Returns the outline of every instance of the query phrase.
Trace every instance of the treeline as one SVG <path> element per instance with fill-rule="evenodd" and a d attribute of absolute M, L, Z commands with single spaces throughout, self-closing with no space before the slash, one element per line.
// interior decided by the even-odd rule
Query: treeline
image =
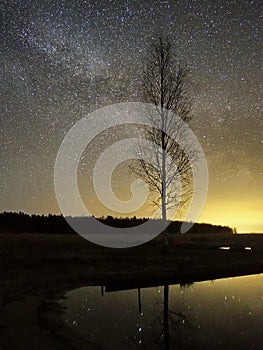
<path fill-rule="evenodd" d="M 17 213 L 9 212 L 0 213 L 0 232 L 5 233 L 42 233 L 65 234 L 76 234 L 76 232 L 70 227 L 65 219 L 62 215 L 54 215 L 50 214 L 46 216 L 44 215 L 29 215 L 21 212 Z M 115 218 L 111 216 L 98 218 L 100 221 L 107 225 L 115 227 L 130 227 L 139 225 L 148 220 L 147 218 Z M 200 223 L 195 223 L 189 231 L 189 232 L 194 234 L 198 233 L 207 234 L 228 233 L 232 235 L 233 231 L 230 227 Z M 172 221 L 166 230 L 169 233 L 180 233 L 182 222 L 178 221 Z M 88 223 L 90 219 L 89 217 L 74 217 L 73 219 Z"/>

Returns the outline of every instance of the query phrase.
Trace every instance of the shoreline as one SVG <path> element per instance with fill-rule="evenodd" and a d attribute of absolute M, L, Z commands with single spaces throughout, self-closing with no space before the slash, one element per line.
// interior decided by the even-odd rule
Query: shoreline
<path fill-rule="evenodd" d="M 29 235 L 21 237 L 0 236 L 0 253 L 1 279 L 0 294 L 1 320 L 0 324 L 1 350 L 27 350 L 33 348 L 58 350 L 81 349 L 81 341 L 60 319 L 61 310 L 57 301 L 63 297 L 67 291 L 89 285 L 104 285 L 108 291 L 118 288 L 128 288 L 145 285 L 157 284 L 162 285 L 164 281 L 168 284 L 191 283 L 201 280 L 207 280 L 253 274 L 263 273 L 263 261 L 261 248 L 257 251 L 222 251 L 197 248 L 185 249 L 180 248 L 165 255 L 160 252 L 160 247 L 151 246 L 122 251 L 92 247 L 88 242 L 76 237 L 39 237 Z M 99 344 L 88 344 L 90 350 L 104 350 Z"/>
<path fill-rule="evenodd" d="M 89 350 L 106 350 L 102 345 L 91 342 L 87 343 L 87 339 L 81 339 L 63 320 L 62 316 L 65 310 L 61 306 L 59 302 L 65 295 L 68 291 L 85 286 L 99 286 L 102 284 L 91 281 L 87 281 L 82 279 L 76 280 L 72 283 L 67 283 L 67 285 L 60 284 L 53 286 L 50 291 L 40 290 L 36 293 L 24 292 L 17 298 L 9 300 L 8 304 L 1 308 L 2 320 L 0 327 L 0 334 L 2 338 L 3 350 L 38 348 L 40 350 L 52 349 L 53 350 L 83 350 L 89 348 Z M 113 291 L 138 288 L 138 282 L 130 284 L 130 274 L 124 276 L 129 278 L 129 283 L 123 283 L 124 274 L 115 274 L 111 273 L 110 277 L 114 277 L 115 281 L 107 285 L 105 291 L 109 292 Z M 218 276 L 213 275 L 213 280 L 234 277 L 258 274 L 263 273 L 263 262 L 261 268 L 257 267 L 257 271 L 250 269 L 249 274 L 247 268 L 245 275 L 241 270 L 236 274 L 224 275 Z M 180 284 L 175 282 L 174 278 L 167 281 L 164 275 L 159 275 L 164 272 L 159 271 L 158 278 L 159 283 L 153 282 L 151 279 L 143 285 L 139 284 L 141 288 L 167 284 Z M 211 278 L 202 279 L 198 278 L 190 283 L 211 280 Z M 105 275 L 103 281 L 105 282 L 109 277 Z M 211 268 L 208 275 L 213 274 Z M 171 271 L 168 272 L 170 277 Z"/>

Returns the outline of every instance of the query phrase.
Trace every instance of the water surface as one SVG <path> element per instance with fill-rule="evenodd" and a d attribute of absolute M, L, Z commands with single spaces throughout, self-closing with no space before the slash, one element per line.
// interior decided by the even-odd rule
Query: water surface
<path fill-rule="evenodd" d="M 80 337 L 103 345 L 108 349 L 231 349 L 263 349 L 263 274 L 257 275 L 222 279 L 213 281 L 198 282 L 188 286 L 169 285 L 111 292 L 106 292 L 104 287 L 84 287 L 71 291 L 66 294 L 67 299 L 62 303 L 68 308 L 65 317 L 65 322 L 71 326 Z"/>

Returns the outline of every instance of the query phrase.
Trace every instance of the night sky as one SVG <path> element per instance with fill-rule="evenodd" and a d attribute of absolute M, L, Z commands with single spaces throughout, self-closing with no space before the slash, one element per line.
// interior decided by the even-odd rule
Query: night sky
<path fill-rule="evenodd" d="M 206 206 L 199 221 L 235 226 L 239 232 L 263 232 L 263 130 L 262 107 L 262 17 L 261 1 L 203 1 L 96 1 L 0 0 L 1 13 L 0 54 L 1 65 L 0 146 L 0 183 L 1 188 L 0 211 L 22 211 L 32 213 L 59 213 L 54 191 L 53 176 L 55 159 L 62 140 L 72 125 L 86 114 L 106 105 L 127 101 L 143 101 L 141 84 L 144 59 L 151 42 L 161 35 L 169 35 L 174 45 L 179 61 L 189 69 L 190 92 L 194 99 L 194 116 L 191 126 L 203 147 L 209 166 L 209 191 Z M 111 213 L 100 205 L 88 183 L 97 157 L 109 140 L 115 138 L 109 133 L 93 144 L 82 159 L 79 183 L 87 204 L 92 206 L 93 214 L 99 215 Z M 124 166 L 119 172 L 119 180 L 115 187 L 120 196 L 129 197 L 128 173 Z M 143 209 L 138 215 L 147 215 L 147 208 Z"/>

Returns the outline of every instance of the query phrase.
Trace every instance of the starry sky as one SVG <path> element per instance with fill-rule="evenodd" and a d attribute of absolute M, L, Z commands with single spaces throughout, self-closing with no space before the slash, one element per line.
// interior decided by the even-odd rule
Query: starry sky
<path fill-rule="evenodd" d="M 166 1 L 128 1 L 34 0 L 0 0 L 1 25 L 0 40 L 1 49 L 0 88 L 0 184 L 1 188 L 0 211 L 21 211 L 31 213 L 60 213 L 54 191 L 54 164 L 59 147 L 68 130 L 82 117 L 98 108 L 119 102 L 142 101 L 142 67 L 150 45 L 159 35 L 169 35 L 173 43 L 178 60 L 189 70 L 189 90 L 194 99 L 194 117 L 190 125 L 197 136 L 205 152 L 209 168 L 209 190 L 206 204 L 199 221 L 236 227 L 239 232 L 263 232 L 263 130 L 262 107 L 262 9 L 260 0 Z M 121 136 L 120 130 L 117 134 L 108 132 L 88 147 L 81 160 L 79 185 L 86 204 L 91 206 L 95 215 L 112 214 L 98 202 L 89 184 L 97 155 L 109 144 Z M 122 199 L 129 198 L 129 175 L 125 163 L 119 170 L 119 179 L 114 186 Z M 148 215 L 146 208 L 136 215 Z"/>

